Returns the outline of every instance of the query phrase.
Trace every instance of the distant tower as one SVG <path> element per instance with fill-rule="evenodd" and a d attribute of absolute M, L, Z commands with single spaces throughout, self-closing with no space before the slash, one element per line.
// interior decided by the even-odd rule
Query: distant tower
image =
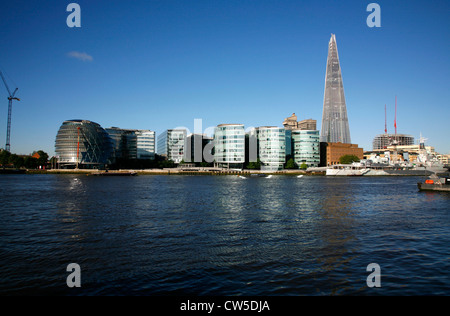
<path fill-rule="evenodd" d="M 324 98 L 322 122 L 320 141 L 323 142 L 332 142 L 351 143 L 348 119 L 341 72 L 336 41 L 335 35 L 332 33 L 329 43 L 327 63 L 325 83 Z"/>

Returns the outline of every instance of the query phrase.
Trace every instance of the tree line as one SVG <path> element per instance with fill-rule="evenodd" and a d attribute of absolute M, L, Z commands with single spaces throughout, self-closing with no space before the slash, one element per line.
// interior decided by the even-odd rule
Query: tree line
<path fill-rule="evenodd" d="M 32 155 L 18 155 L 5 150 L 0 150 L 0 164 L 2 168 L 20 168 L 35 169 L 41 166 L 46 166 L 48 162 L 48 158 L 49 158 L 48 154 L 41 150 L 32 153 Z M 37 153 L 38 158 L 33 157 Z"/>

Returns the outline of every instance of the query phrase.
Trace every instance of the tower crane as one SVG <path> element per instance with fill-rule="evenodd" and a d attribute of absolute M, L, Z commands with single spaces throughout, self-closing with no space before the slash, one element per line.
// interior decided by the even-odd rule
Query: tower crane
<path fill-rule="evenodd" d="M 8 101 L 9 99 L 8 106 L 8 113 L 7 128 L 7 132 L 5 150 L 10 151 L 10 138 L 11 122 L 12 102 L 14 100 L 20 101 L 20 99 L 16 97 L 15 98 L 16 91 L 17 93 L 18 88 L 15 89 L 13 93 L 11 93 L 11 92 L 4 77 L 2 72 L 0 70 L 0 76 L 1 76 L 8 93 Z"/>

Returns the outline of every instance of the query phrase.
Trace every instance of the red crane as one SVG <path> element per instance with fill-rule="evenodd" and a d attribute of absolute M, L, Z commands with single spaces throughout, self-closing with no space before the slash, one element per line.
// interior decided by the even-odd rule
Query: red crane
<path fill-rule="evenodd" d="M 394 121 L 395 133 L 395 138 L 397 135 L 397 124 L 396 120 L 397 112 L 397 96 L 395 96 L 395 117 Z"/>
<path fill-rule="evenodd" d="M 385 134 L 387 134 L 387 118 L 386 103 L 385 106 Z"/>

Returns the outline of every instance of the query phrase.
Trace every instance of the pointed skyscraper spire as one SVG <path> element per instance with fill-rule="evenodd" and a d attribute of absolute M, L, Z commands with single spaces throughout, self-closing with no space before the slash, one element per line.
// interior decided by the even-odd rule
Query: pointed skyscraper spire
<path fill-rule="evenodd" d="M 348 119 L 344 93 L 343 83 L 335 35 L 331 33 L 331 38 L 329 42 L 327 64 L 325 80 L 324 100 L 320 142 L 334 142 L 351 143 Z"/>

